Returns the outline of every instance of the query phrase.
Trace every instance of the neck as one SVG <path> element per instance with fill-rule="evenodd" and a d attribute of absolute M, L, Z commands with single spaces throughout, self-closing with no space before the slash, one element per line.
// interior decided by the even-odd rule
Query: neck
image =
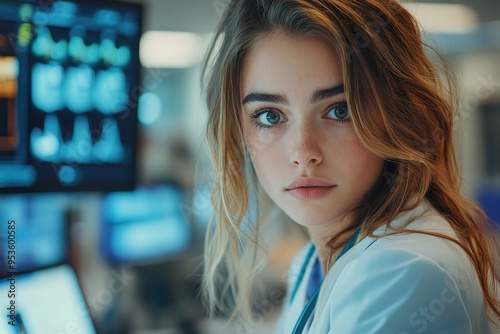
<path fill-rule="evenodd" d="M 328 223 L 318 226 L 308 227 L 308 229 L 311 239 L 315 246 L 322 268 L 324 277 L 340 252 L 355 231 L 357 226 L 352 227 L 349 219 L 341 219 L 343 220 Z"/>

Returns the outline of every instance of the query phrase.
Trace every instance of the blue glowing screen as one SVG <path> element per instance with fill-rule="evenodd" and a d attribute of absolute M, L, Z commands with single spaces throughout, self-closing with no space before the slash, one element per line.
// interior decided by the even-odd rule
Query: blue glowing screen
<path fill-rule="evenodd" d="M 140 187 L 132 192 L 119 192 L 111 193 L 104 198 L 103 207 L 101 246 L 104 257 L 114 262 L 125 263 L 151 261 L 168 259 L 185 251 L 190 245 L 192 229 L 187 218 L 184 214 L 184 195 L 180 188 L 172 185 L 158 185 L 153 187 Z"/>
<path fill-rule="evenodd" d="M 47 194 L 43 195 L 18 195 L 0 196 L 0 276 L 7 271 L 8 255 L 8 245 L 13 244 L 15 248 L 13 253 L 15 270 L 19 272 L 31 270 L 64 262 L 68 257 L 68 232 L 64 202 L 59 194 Z"/>
<path fill-rule="evenodd" d="M 0 329 L 0 333 L 7 334 L 29 333 L 33 334 L 56 333 L 69 333 L 96 334 L 95 329 L 77 279 L 71 267 L 66 264 L 16 276 L 12 286 L 9 278 L 0 280 L 0 292 L 2 303 Z"/>
<path fill-rule="evenodd" d="M 135 179 L 138 93 L 140 89 L 138 48 L 141 31 L 142 6 L 125 2 L 72 0 L 58 1 L 0 0 L 0 193 L 75 190 L 118 190 L 133 189 Z"/>

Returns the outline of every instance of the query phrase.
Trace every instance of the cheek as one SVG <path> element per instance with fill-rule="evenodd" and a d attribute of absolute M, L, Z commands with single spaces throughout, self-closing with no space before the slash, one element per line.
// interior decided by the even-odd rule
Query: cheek
<path fill-rule="evenodd" d="M 265 154 L 276 145 L 271 145 L 276 139 L 276 135 L 271 131 L 263 130 L 259 130 L 250 125 L 251 129 L 247 129 L 245 132 L 245 136 L 246 144 L 252 156 L 257 156 Z"/>
<path fill-rule="evenodd" d="M 249 140 L 247 140 L 247 145 L 254 168 L 260 178 L 272 172 L 275 168 L 276 162 L 278 161 L 277 157 L 278 151 L 275 145 L 265 144 L 265 142 L 261 141 L 256 138 L 252 138 Z"/>
<path fill-rule="evenodd" d="M 262 157 L 268 158 L 266 156 L 270 154 L 269 151 L 275 149 L 277 137 L 274 131 L 262 129 L 257 129 L 252 123 L 248 122 L 244 122 L 243 127 L 243 133 L 246 146 L 252 158 L 252 161 L 255 162 L 264 158 Z"/>
<path fill-rule="evenodd" d="M 382 173 L 384 164 L 384 160 L 371 152 L 356 138 L 353 141 L 346 152 L 348 155 L 345 160 L 350 162 L 345 165 L 346 169 L 351 171 L 351 178 L 359 180 L 361 188 L 371 188 L 378 179 Z"/>
<path fill-rule="evenodd" d="M 272 131 L 262 131 L 254 128 L 250 124 L 251 129 L 246 128 L 244 133 L 246 146 L 249 152 L 253 167 L 258 178 L 261 183 L 266 190 L 269 190 L 269 184 L 271 180 L 275 180 L 277 171 L 282 170 L 282 168 L 278 167 L 279 161 L 278 155 L 283 153 L 279 146 L 276 136 Z"/>

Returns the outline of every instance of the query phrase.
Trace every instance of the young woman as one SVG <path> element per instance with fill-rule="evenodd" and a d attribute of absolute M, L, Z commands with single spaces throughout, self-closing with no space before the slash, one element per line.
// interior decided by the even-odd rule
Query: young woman
<path fill-rule="evenodd" d="M 311 241 L 297 257 L 291 267 L 287 293 L 276 333 L 454 333 L 494 334 L 500 314 L 498 283 L 494 275 L 494 258 L 488 247 L 486 218 L 479 208 L 460 194 L 459 175 L 453 144 L 453 132 L 458 118 L 450 87 L 440 82 L 440 75 L 426 55 L 417 24 L 408 12 L 394 0 L 235 0 L 228 5 L 205 65 L 209 114 L 207 137 L 213 164 L 216 172 L 212 196 L 216 212 L 206 240 L 204 288 L 211 311 L 232 308 L 233 315 L 248 319 L 251 311 L 253 279 L 258 271 L 256 251 L 259 247 L 259 220 L 254 213 L 260 204 L 256 195 L 261 187 L 267 196 L 295 222 L 307 228 Z"/>

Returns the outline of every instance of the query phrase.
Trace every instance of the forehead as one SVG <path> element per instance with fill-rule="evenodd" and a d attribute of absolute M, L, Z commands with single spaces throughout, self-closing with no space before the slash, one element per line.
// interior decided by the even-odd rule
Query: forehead
<path fill-rule="evenodd" d="M 281 91 L 288 88 L 307 87 L 314 90 L 342 83 L 342 72 L 337 55 L 332 47 L 325 41 L 318 37 L 298 36 L 279 31 L 259 37 L 255 44 L 244 59 L 242 70 L 241 85 L 242 94 L 254 90 L 266 90 Z"/>

